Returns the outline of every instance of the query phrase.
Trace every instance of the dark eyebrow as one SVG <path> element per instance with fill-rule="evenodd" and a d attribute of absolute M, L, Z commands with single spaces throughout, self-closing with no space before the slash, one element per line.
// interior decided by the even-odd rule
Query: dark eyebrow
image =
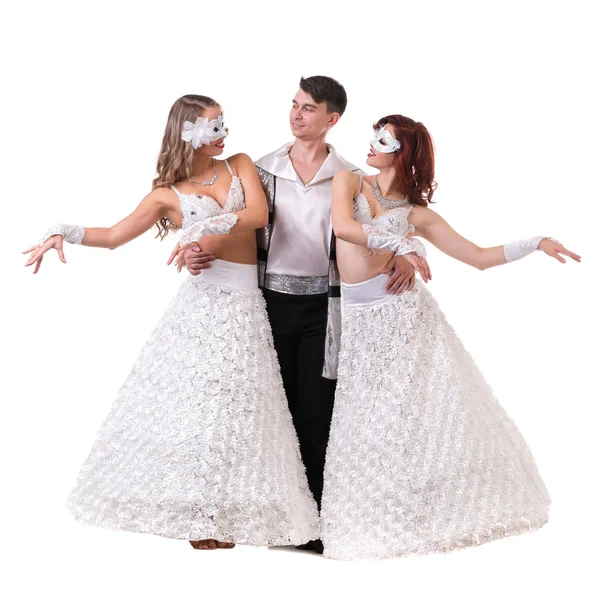
<path fill-rule="evenodd" d="M 308 107 L 316 109 L 317 107 L 318 106 L 308 103 L 306 103 L 300 106 L 304 107 Z M 298 104 L 298 102 L 294 99 L 291 101 L 296 104 Z"/>

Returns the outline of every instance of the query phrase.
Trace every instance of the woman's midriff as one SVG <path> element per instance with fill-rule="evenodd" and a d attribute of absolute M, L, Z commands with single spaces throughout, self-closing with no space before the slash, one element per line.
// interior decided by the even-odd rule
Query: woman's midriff
<path fill-rule="evenodd" d="M 202 239 L 199 244 L 203 252 L 211 252 L 219 259 L 231 262 L 243 264 L 256 264 L 257 260 L 257 254 L 256 231 L 235 233 L 225 235 L 211 236 L 207 236 Z"/>
<path fill-rule="evenodd" d="M 393 256 L 393 252 L 386 252 L 382 254 L 368 254 L 370 250 L 342 240 L 336 239 L 336 251 L 337 263 L 340 275 L 342 281 L 349 284 L 360 283 L 378 275 L 382 272 L 389 261 Z"/>

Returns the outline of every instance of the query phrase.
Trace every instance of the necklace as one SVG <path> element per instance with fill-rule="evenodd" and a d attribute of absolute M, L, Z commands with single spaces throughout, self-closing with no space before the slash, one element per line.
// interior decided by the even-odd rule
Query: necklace
<path fill-rule="evenodd" d="M 213 176 L 210 180 L 203 182 L 198 182 L 191 180 L 193 179 L 188 178 L 188 182 L 194 185 L 206 186 L 210 186 L 214 184 L 218 177 L 217 171 L 216 168 L 216 162 L 214 158 L 212 160 L 213 172 Z"/>
<path fill-rule="evenodd" d="M 373 193 L 376 199 L 382 208 L 386 210 L 398 207 L 401 207 L 409 205 L 409 201 L 405 198 L 400 200 L 391 200 L 384 197 L 381 192 L 377 179 L 375 178 L 372 184 Z"/>

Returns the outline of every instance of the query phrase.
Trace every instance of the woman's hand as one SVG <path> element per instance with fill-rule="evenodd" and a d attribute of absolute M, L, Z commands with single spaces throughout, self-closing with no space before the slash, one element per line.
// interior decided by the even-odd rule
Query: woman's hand
<path fill-rule="evenodd" d="M 561 253 L 571 258 L 577 262 L 581 262 L 581 257 L 565 248 L 562 244 L 549 238 L 543 238 L 537 247 L 546 254 L 554 258 L 562 263 L 566 263 L 566 260 L 561 255 Z"/>
<path fill-rule="evenodd" d="M 35 263 L 33 274 L 36 274 L 39 270 L 45 253 L 52 248 L 56 248 L 60 259 L 63 263 L 67 262 L 64 255 L 63 248 L 63 236 L 58 234 L 50 237 L 41 245 L 35 245 L 24 251 L 23 254 L 32 253 L 25 264 L 25 268 Z"/>
<path fill-rule="evenodd" d="M 178 242 L 166 263 L 170 265 L 175 261 L 179 273 L 182 270 L 183 266 L 187 266 L 189 272 L 193 275 L 198 275 L 202 269 L 210 268 L 210 262 L 216 259 L 213 253 L 203 251 L 197 242 L 182 245 Z"/>
<path fill-rule="evenodd" d="M 179 256 L 181 249 L 181 245 L 179 241 L 178 241 L 173 250 L 167 262 L 167 265 L 171 265 L 174 260 L 179 258 Z"/>
<path fill-rule="evenodd" d="M 175 260 L 175 266 L 177 267 L 177 271 L 180 272 L 185 263 L 185 253 L 192 245 L 196 245 L 195 243 L 185 244 L 182 245 L 181 242 L 177 242 L 167 262 L 167 265 L 171 265 Z"/>

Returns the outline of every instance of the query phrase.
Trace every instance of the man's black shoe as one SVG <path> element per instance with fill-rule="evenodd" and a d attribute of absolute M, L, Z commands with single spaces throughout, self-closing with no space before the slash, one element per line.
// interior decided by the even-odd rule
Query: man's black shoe
<path fill-rule="evenodd" d="M 313 540 L 306 543 L 298 546 L 294 546 L 298 549 L 303 550 L 310 550 L 314 551 L 319 554 L 323 554 L 324 549 L 321 540 Z"/>
<path fill-rule="evenodd" d="M 315 550 L 314 541 L 310 541 L 306 543 L 301 545 L 295 546 L 296 549 L 305 550 Z"/>

